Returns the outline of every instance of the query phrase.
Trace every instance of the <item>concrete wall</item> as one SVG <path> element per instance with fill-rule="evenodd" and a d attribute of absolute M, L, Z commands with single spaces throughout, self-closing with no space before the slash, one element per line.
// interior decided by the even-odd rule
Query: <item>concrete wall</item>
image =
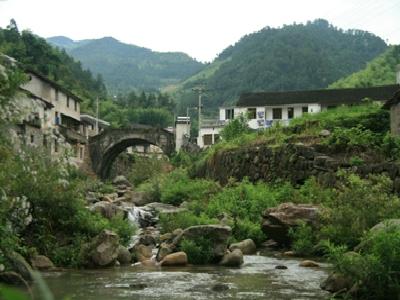
<path fill-rule="evenodd" d="M 190 129 L 191 125 L 190 122 L 186 123 L 182 123 L 178 122 L 176 123 L 175 134 L 175 150 L 178 152 L 181 148 L 183 144 L 184 140 L 184 136 L 190 137 Z"/>
<path fill-rule="evenodd" d="M 390 109 L 390 126 L 392 135 L 400 136 L 400 103 L 396 103 L 398 104 L 392 106 Z"/>
<path fill-rule="evenodd" d="M 213 143 L 214 145 L 217 141 L 217 136 L 219 136 L 221 131 L 222 127 L 208 127 L 204 128 L 204 127 L 200 129 L 199 136 L 197 139 L 197 145 L 201 148 L 202 148 L 210 145 L 205 145 L 204 140 L 206 135 L 207 136 L 211 136 L 212 145 Z"/>

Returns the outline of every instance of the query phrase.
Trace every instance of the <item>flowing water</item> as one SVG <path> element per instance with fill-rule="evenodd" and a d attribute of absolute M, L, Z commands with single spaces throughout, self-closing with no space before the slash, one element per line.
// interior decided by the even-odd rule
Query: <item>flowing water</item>
<path fill-rule="evenodd" d="M 240 268 L 227 268 L 215 266 L 159 267 L 146 268 L 139 266 L 116 267 L 107 269 L 91 270 L 76 270 L 61 272 L 54 272 L 44 273 L 44 278 L 55 295 L 55 299 L 62 299 L 66 297 L 75 300 L 103 300 L 126 299 L 249 299 L 326 299 L 330 296 L 320 289 L 319 285 L 327 276 L 327 266 L 323 264 L 321 268 L 309 268 L 299 267 L 299 261 L 295 259 L 279 259 L 270 255 L 264 255 L 244 256 L 244 265 Z M 288 269 L 280 270 L 274 269 L 278 265 L 285 265 Z"/>

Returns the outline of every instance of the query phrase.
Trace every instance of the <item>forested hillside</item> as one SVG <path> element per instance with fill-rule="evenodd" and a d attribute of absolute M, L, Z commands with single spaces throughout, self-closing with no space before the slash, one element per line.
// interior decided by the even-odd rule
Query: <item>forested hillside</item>
<path fill-rule="evenodd" d="M 340 88 L 363 87 L 369 87 L 373 86 L 390 84 L 394 84 L 396 79 L 396 67 L 400 62 L 400 45 L 390 47 L 383 53 L 369 63 L 367 65 L 364 69 L 344 78 L 337 81 L 329 86 L 331 88 Z"/>
<path fill-rule="evenodd" d="M 89 68 L 92 72 L 102 74 L 106 83 L 108 90 L 113 94 L 129 92 L 133 90 L 154 90 L 172 84 L 176 83 L 194 74 L 203 68 L 203 64 L 193 59 L 186 54 L 175 52 L 162 53 L 153 51 L 149 49 L 132 45 L 122 43 L 111 37 L 107 37 L 99 39 L 79 41 L 75 42 L 65 37 L 52 37 L 47 41 L 58 47 L 62 47 L 66 49 L 70 55 L 82 62 L 85 67 Z"/>
<path fill-rule="evenodd" d="M 15 58 L 25 68 L 34 70 L 55 81 L 84 99 L 83 110 L 89 110 L 93 105 L 93 99 L 100 97 L 104 98 L 107 94 L 106 89 L 101 76 L 94 77 L 90 70 L 84 70 L 80 62 L 76 61 L 64 51 L 54 48 L 47 43 L 45 39 L 39 37 L 28 31 L 19 32 L 16 22 L 12 20 L 7 28 L 0 28 L 0 52 Z"/>
<path fill-rule="evenodd" d="M 205 108 L 210 110 L 224 104 L 233 103 L 240 93 L 247 91 L 281 91 L 307 89 L 326 88 L 330 84 L 339 79 L 363 68 L 367 62 L 383 52 L 387 47 L 382 39 L 370 33 L 358 30 L 344 31 L 333 26 L 324 20 L 317 20 L 304 24 L 297 24 L 274 28 L 267 27 L 255 33 L 245 36 L 234 45 L 225 49 L 218 57 L 201 75 L 197 74 L 195 78 L 190 78 L 181 85 L 174 87 L 177 95 L 180 111 L 184 111 L 186 107 L 195 105 L 196 99 L 191 91 L 192 87 L 203 83 L 209 91 L 204 99 Z"/>

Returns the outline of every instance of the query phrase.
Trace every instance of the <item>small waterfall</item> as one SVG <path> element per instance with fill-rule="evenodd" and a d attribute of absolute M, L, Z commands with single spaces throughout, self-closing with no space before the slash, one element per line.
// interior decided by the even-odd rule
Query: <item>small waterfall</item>
<path fill-rule="evenodd" d="M 155 216 L 153 212 L 151 211 L 146 207 L 139 207 L 133 206 L 128 212 L 128 220 L 139 228 L 143 228 L 154 225 L 155 221 Z"/>

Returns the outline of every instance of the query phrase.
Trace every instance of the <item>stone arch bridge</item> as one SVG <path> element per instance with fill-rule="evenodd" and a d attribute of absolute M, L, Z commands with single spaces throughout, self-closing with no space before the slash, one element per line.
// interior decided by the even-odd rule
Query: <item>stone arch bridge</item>
<path fill-rule="evenodd" d="M 160 147 L 165 155 L 171 155 L 175 149 L 174 134 L 164 129 L 151 127 L 151 126 L 136 125 L 129 128 L 117 129 L 107 129 L 98 135 L 94 136 L 89 139 L 89 148 L 93 171 L 101 178 L 105 179 L 109 176 L 112 165 L 117 156 L 130 146 L 143 145 L 151 144 Z"/>

